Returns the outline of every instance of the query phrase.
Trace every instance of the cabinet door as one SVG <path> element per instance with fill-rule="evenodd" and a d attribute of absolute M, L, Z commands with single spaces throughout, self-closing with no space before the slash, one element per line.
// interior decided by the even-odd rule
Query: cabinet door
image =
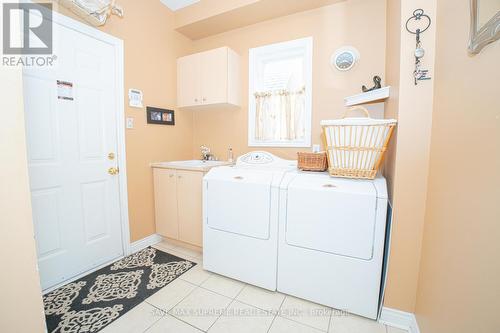
<path fill-rule="evenodd" d="M 177 59 L 177 94 L 178 106 L 182 107 L 199 105 L 202 103 L 200 95 L 201 95 L 200 74 L 201 60 L 200 53 L 188 56 Z"/>
<path fill-rule="evenodd" d="M 175 170 L 168 169 L 153 168 L 154 178 L 155 215 L 156 228 L 156 232 L 162 236 L 171 238 L 178 239 L 179 233 L 178 222 L 177 195 L 176 186 L 177 179 Z"/>
<path fill-rule="evenodd" d="M 224 47 L 201 53 L 201 92 L 202 104 L 208 104 L 227 103 L 228 66 L 228 49 Z"/>
<path fill-rule="evenodd" d="M 203 173 L 194 171 L 183 171 L 177 170 L 177 188 L 179 231 L 179 240 L 198 246 L 202 247 L 202 183 Z"/>

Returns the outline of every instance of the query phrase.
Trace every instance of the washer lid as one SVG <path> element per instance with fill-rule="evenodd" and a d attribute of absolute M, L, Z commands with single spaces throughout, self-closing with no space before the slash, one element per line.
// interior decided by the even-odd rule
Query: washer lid
<path fill-rule="evenodd" d="M 286 229 L 285 240 L 290 245 L 337 255 L 367 260 L 371 260 L 373 253 L 374 234 L 376 221 L 377 197 L 377 192 L 373 182 L 341 179 L 304 174 L 300 174 L 289 183 L 287 194 L 286 219 Z"/>

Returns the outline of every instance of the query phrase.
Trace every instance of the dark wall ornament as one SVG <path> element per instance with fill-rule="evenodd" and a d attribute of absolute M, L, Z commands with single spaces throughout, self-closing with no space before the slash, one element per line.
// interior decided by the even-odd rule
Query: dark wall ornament
<path fill-rule="evenodd" d="M 407 31 L 412 34 L 416 35 L 416 47 L 414 55 L 415 59 L 414 82 L 417 86 L 418 81 L 425 80 L 430 80 L 431 78 L 427 76 L 429 71 L 421 68 L 421 59 L 425 56 L 425 51 L 422 46 L 421 39 L 421 34 L 425 32 L 431 25 L 431 18 L 426 14 L 425 14 L 423 9 L 416 9 L 413 14 L 406 22 L 405 26 Z"/>
<path fill-rule="evenodd" d="M 381 80 L 380 76 L 377 76 L 377 75 L 373 77 L 374 86 L 371 88 L 367 88 L 364 84 L 362 87 L 362 91 L 365 92 L 374 91 L 372 90 L 380 89 L 381 87 Z"/>

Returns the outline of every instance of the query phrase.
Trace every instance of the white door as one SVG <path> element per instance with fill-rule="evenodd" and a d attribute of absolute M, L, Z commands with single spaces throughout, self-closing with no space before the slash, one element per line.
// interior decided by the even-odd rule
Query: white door
<path fill-rule="evenodd" d="M 57 56 L 57 65 L 50 69 L 24 69 L 24 92 L 29 174 L 32 197 L 33 217 L 42 289 L 48 288 L 86 271 L 123 255 L 120 209 L 119 176 L 108 173 L 110 168 L 118 168 L 117 155 L 117 93 L 120 88 L 116 78 L 115 46 L 54 22 L 54 52 Z M 73 83 L 72 100 L 58 98 L 57 80 Z"/>

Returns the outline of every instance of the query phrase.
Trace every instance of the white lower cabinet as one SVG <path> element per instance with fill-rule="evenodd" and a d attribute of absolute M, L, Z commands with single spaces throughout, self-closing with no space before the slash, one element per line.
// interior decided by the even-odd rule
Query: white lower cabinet
<path fill-rule="evenodd" d="M 202 247 L 202 181 L 204 172 L 172 169 L 153 168 L 154 180 L 155 210 L 156 231 L 159 235 L 184 242 L 195 246 Z"/>

